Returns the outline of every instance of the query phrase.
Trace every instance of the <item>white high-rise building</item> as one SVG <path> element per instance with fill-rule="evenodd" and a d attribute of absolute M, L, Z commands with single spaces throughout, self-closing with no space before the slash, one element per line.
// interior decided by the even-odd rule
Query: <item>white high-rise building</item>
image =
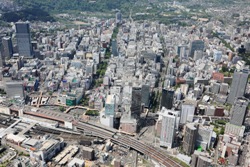
<path fill-rule="evenodd" d="M 85 71 L 86 76 L 92 76 L 94 71 L 94 64 L 93 60 L 88 60 L 86 66 L 86 73 Z"/>
<path fill-rule="evenodd" d="M 167 109 L 163 107 L 160 114 L 160 118 L 162 119 L 162 125 L 160 139 L 160 146 L 168 147 L 172 148 L 173 147 L 175 135 L 177 130 L 178 130 L 179 124 L 179 120 L 180 120 L 179 116 L 180 112 L 179 111 L 167 110 Z"/>
<path fill-rule="evenodd" d="M 105 115 L 108 116 L 112 115 L 113 117 L 115 114 L 115 110 L 116 100 L 114 95 L 108 95 L 106 99 L 105 108 Z"/>
<path fill-rule="evenodd" d="M 195 110 L 195 106 L 192 104 L 182 104 L 182 106 L 180 118 L 180 124 L 184 124 L 188 122 L 193 122 L 193 119 Z"/>

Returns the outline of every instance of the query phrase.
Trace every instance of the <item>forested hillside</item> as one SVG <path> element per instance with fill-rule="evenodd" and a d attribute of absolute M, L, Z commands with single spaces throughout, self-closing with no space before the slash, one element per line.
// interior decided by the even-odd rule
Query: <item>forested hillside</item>
<path fill-rule="evenodd" d="M 97 12 L 104 12 L 109 11 L 113 9 L 117 9 L 126 10 L 128 9 L 130 4 L 136 1 L 134 0 L 14 0 L 21 6 L 27 8 L 33 7 L 42 9 L 49 12 L 52 11 L 59 12 L 57 11 L 76 10 L 84 11 Z"/>
<path fill-rule="evenodd" d="M 2 15 L 1 19 L 4 21 L 9 22 L 15 22 L 19 20 L 27 20 L 32 21 L 36 20 L 45 21 L 54 21 L 54 19 L 51 14 L 52 13 L 60 13 L 69 11 L 98 12 L 111 12 L 111 11 L 116 9 L 121 10 L 125 12 L 129 11 L 130 6 L 136 0 L 91 0 L 36 0 L 13 0 L 10 7 L 4 11 L 3 9 L 2 11 Z M 3 4 L 7 4 L 4 1 Z M 11 6 L 16 6 L 14 7 Z"/>

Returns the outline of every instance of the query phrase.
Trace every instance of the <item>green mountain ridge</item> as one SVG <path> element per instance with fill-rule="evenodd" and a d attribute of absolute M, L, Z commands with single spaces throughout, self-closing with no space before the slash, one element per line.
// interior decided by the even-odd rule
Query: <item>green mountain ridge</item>
<path fill-rule="evenodd" d="M 97 12 L 107 12 L 114 9 L 125 10 L 127 10 L 130 4 L 131 4 L 136 1 L 134 0 L 14 0 L 17 4 L 25 8 L 31 8 L 29 7 L 35 8 L 39 8 L 48 12 L 60 12 L 72 10 L 82 11 Z"/>
<path fill-rule="evenodd" d="M 21 7 L 21 10 L 15 11 L 3 12 L 2 15 L 1 20 L 8 22 L 15 22 L 20 20 L 27 21 L 25 20 L 34 21 L 51 21 L 51 22 L 55 21 L 51 14 L 71 11 L 94 12 L 106 12 L 108 13 L 116 9 L 126 12 L 129 11 L 130 6 L 137 0 L 13 0 L 17 6 Z"/>
<path fill-rule="evenodd" d="M 46 22 L 47 21 L 54 22 L 55 20 L 49 13 L 41 9 L 37 8 L 27 8 L 19 11 L 15 11 L 7 12 L 3 13 L 1 18 L 3 21 L 10 22 L 16 22 L 20 20 L 25 21 L 27 20 L 32 21 L 42 21 Z"/>

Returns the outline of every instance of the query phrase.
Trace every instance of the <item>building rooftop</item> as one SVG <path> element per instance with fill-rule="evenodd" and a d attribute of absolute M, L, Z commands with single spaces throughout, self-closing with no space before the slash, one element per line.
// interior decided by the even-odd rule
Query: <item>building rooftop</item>
<path fill-rule="evenodd" d="M 45 151 L 49 150 L 52 146 L 59 142 L 58 140 L 51 139 L 46 141 L 45 141 L 40 149 L 40 150 Z"/>
<path fill-rule="evenodd" d="M 29 139 L 25 141 L 24 144 L 28 145 L 33 147 L 37 145 L 36 144 L 40 141 L 36 139 Z"/>

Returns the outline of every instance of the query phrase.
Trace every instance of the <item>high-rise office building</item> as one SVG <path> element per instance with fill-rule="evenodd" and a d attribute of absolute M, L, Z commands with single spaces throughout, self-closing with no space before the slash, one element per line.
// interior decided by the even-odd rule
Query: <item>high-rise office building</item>
<path fill-rule="evenodd" d="M 206 150 L 210 148 L 211 147 L 211 143 L 213 132 L 213 128 L 212 128 L 209 126 L 204 126 L 200 125 L 198 128 L 197 136 L 196 141 L 196 145 L 197 147 L 201 147 L 204 150 Z"/>
<path fill-rule="evenodd" d="M 115 57 L 119 56 L 118 48 L 117 45 L 117 41 L 116 40 L 112 40 L 112 44 L 111 42 L 112 47 L 112 51 L 113 57 Z"/>
<path fill-rule="evenodd" d="M 162 123 L 160 139 L 160 146 L 168 147 L 171 148 L 173 147 L 176 131 L 178 130 L 179 122 L 179 111 L 177 111 L 167 110 L 166 108 L 162 108 Z"/>
<path fill-rule="evenodd" d="M 211 165 L 213 161 L 211 161 L 213 160 L 209 158 L 209 154 L 204 152 L 198 151 L 196 150 L 192 156 L 191 167 L 212 167 L 212 165 Z"/>
<path fill-rule="evenodd" d="M 222 51 L 215 50 L 212 52 L 214 52 L 213 56 L 214 60 L 214 62 L 220 62 L 220 61 L 222 57 Z"/>
<path fill-rule="evenodd" d="M 188 51 L 186 51 L 187 49 L 186 50 L 187 46 L 185 46 L 181 48 L 180 51 L 180 61 L 182 61 L 182 59 L 186 58 L 187 54 L 186 52 Z"/>
<path fill-rule="evenodd" d="M 3 59 L 8 58 L 8 59 L 12 57 L 13 55 L 13 48 L 12 41 L 10 37 L 3 37 L 2 40 L 2 48 L 1 52 L 2 56 Z"/>
<path fill-rule="evenodd" d="M 139 87 L 133 87 L 132 90 L 132 96 L 131 109 L 130 107 L 131 111 L 131 117 L 137 119 L 140 117 L 141 111 L 141 107 L 142 97 L 141 88 Z"/>
<path fill-rule="evenodd" d="M 148 85 L 142 85 L 142 92 L 141 90 L 142 96 L 142 103 L 144 106 L 144 107 L 148 108 L 149 106 L 150 91 L 150 86 Z"/>
<path fill-rule="evenodd" d="M 196 138 L 197 136 L 197 130 L 198 132 L 196 125 L 193 123 L 188 123 L 190 124 L 186 124 L 184 137 L 183 142 L 183 149 L 186 154 L 191 155 L 194 151 Z"/>
<path fill-rule="evenodd" d="M 191 42 L 189 56 L 194 57 L 194 53 L 196 50 L 200 50 L 203 51 L 205 47 L 204 42 L 205 41 L 199 40 L 195 40 Z"/>
<path fill-rule="evenodd" d="M 248 78 L 249 74 L 247 70 L 246 71 L 242 70 L 244 71 L 235 71 L 233 75 L 233 78 L 232 83 L 230 88 L 230 92 L 227 100 L 228 103 L 233 104 L 235 100 L 235 98 L 244 96 L 246 87 L 247 86 Z"/>
<path fill-rule="evenodd" d="M 113 95 L 108 95 L 106 100 L 105 107 L 105 114 L 106 116 L 110 116 L 110 115 L 114 116 L 115 112 L 115 96 Z"/>
<path fill-rule="evenodd" d="M 193 119 L 195 110 L 195 106 L 192 104 L 184 104 L 186 103 L 182 104 L 181 110 L 180 123 L 180 124 L 184 124 L 188 122 L 193 122 Z"/>
<path fill-rule="evenodd" d="M 92 60 L 88 60 L 86 66 L 86 71 L 85 72 L 86 76 L 92 76 L 94 72 L 94 62 Z"/>
<path fill-rule="evenodd" d="M 212 84 L 211 91 L 212 93 L 217 94 L 219 93 L 220 87 L 220 83 L 213 82 Z"/>
<path fill-rule="evenodd" d="M 222 94 L 226 95 L 228 91 L 229 87 L 230 86 L 226 83 L 222 83 L 220 86 L 220 94 Z"/>
<path fill-rule="evenodd" d="M 121 24 L 122 22 L 122 15 L 120 11 L 116 13 L 116 24 Z"/>
<path fill-rule="evenodd" d="M 5 63 L 5 59 L 2 55 L 1 53 L 0 56 L 0 67 L 3 67 Z"/>
<path fill-rule="evenodd" d="M 183 47 L 185 51 L 186 47 L 187 46 L 181 45 L 178 46 L 176 46 L 175 49 L 176 54 L 181 57 L 181 56 L 185 57 L 184 56 L 182 52 Z"/>
<path fill-rule="evenodd" d="M 23 83 L 21 82 L 6 82 L 6 90 L 7 96 L 11 98 L 18 97 L 24 97 L 24 90 Z"/>
<path fill-rule="evenodd" d="M 230 121 L 230 123 L 234 125 L 241 126 L 243 125 L 245 120 L 247 109 L 249 102 L 249 100 L 245 98 L 241 97 L 240 97 L 236 99 L 234 104 L 232 108 L 232 113 Z"/>
<path fill-rule="evenodd" d="M 170 90 L 162 89 L 162 96 L 161 103 L 161 107 L 166 107 L 164 108 L 171 109 L 173 107 L 174 93 L 174 91 Z"/>
<path fill-rule="evenodd" d="M 14 25 L 16 26 L 16 34 L 18 50 L 19 56 L 23 56 L 27 58 L 32 58 L 32 50 L 31 41 L 30 28 L 29 23 L 23 22 L 18 22 Z"/>

